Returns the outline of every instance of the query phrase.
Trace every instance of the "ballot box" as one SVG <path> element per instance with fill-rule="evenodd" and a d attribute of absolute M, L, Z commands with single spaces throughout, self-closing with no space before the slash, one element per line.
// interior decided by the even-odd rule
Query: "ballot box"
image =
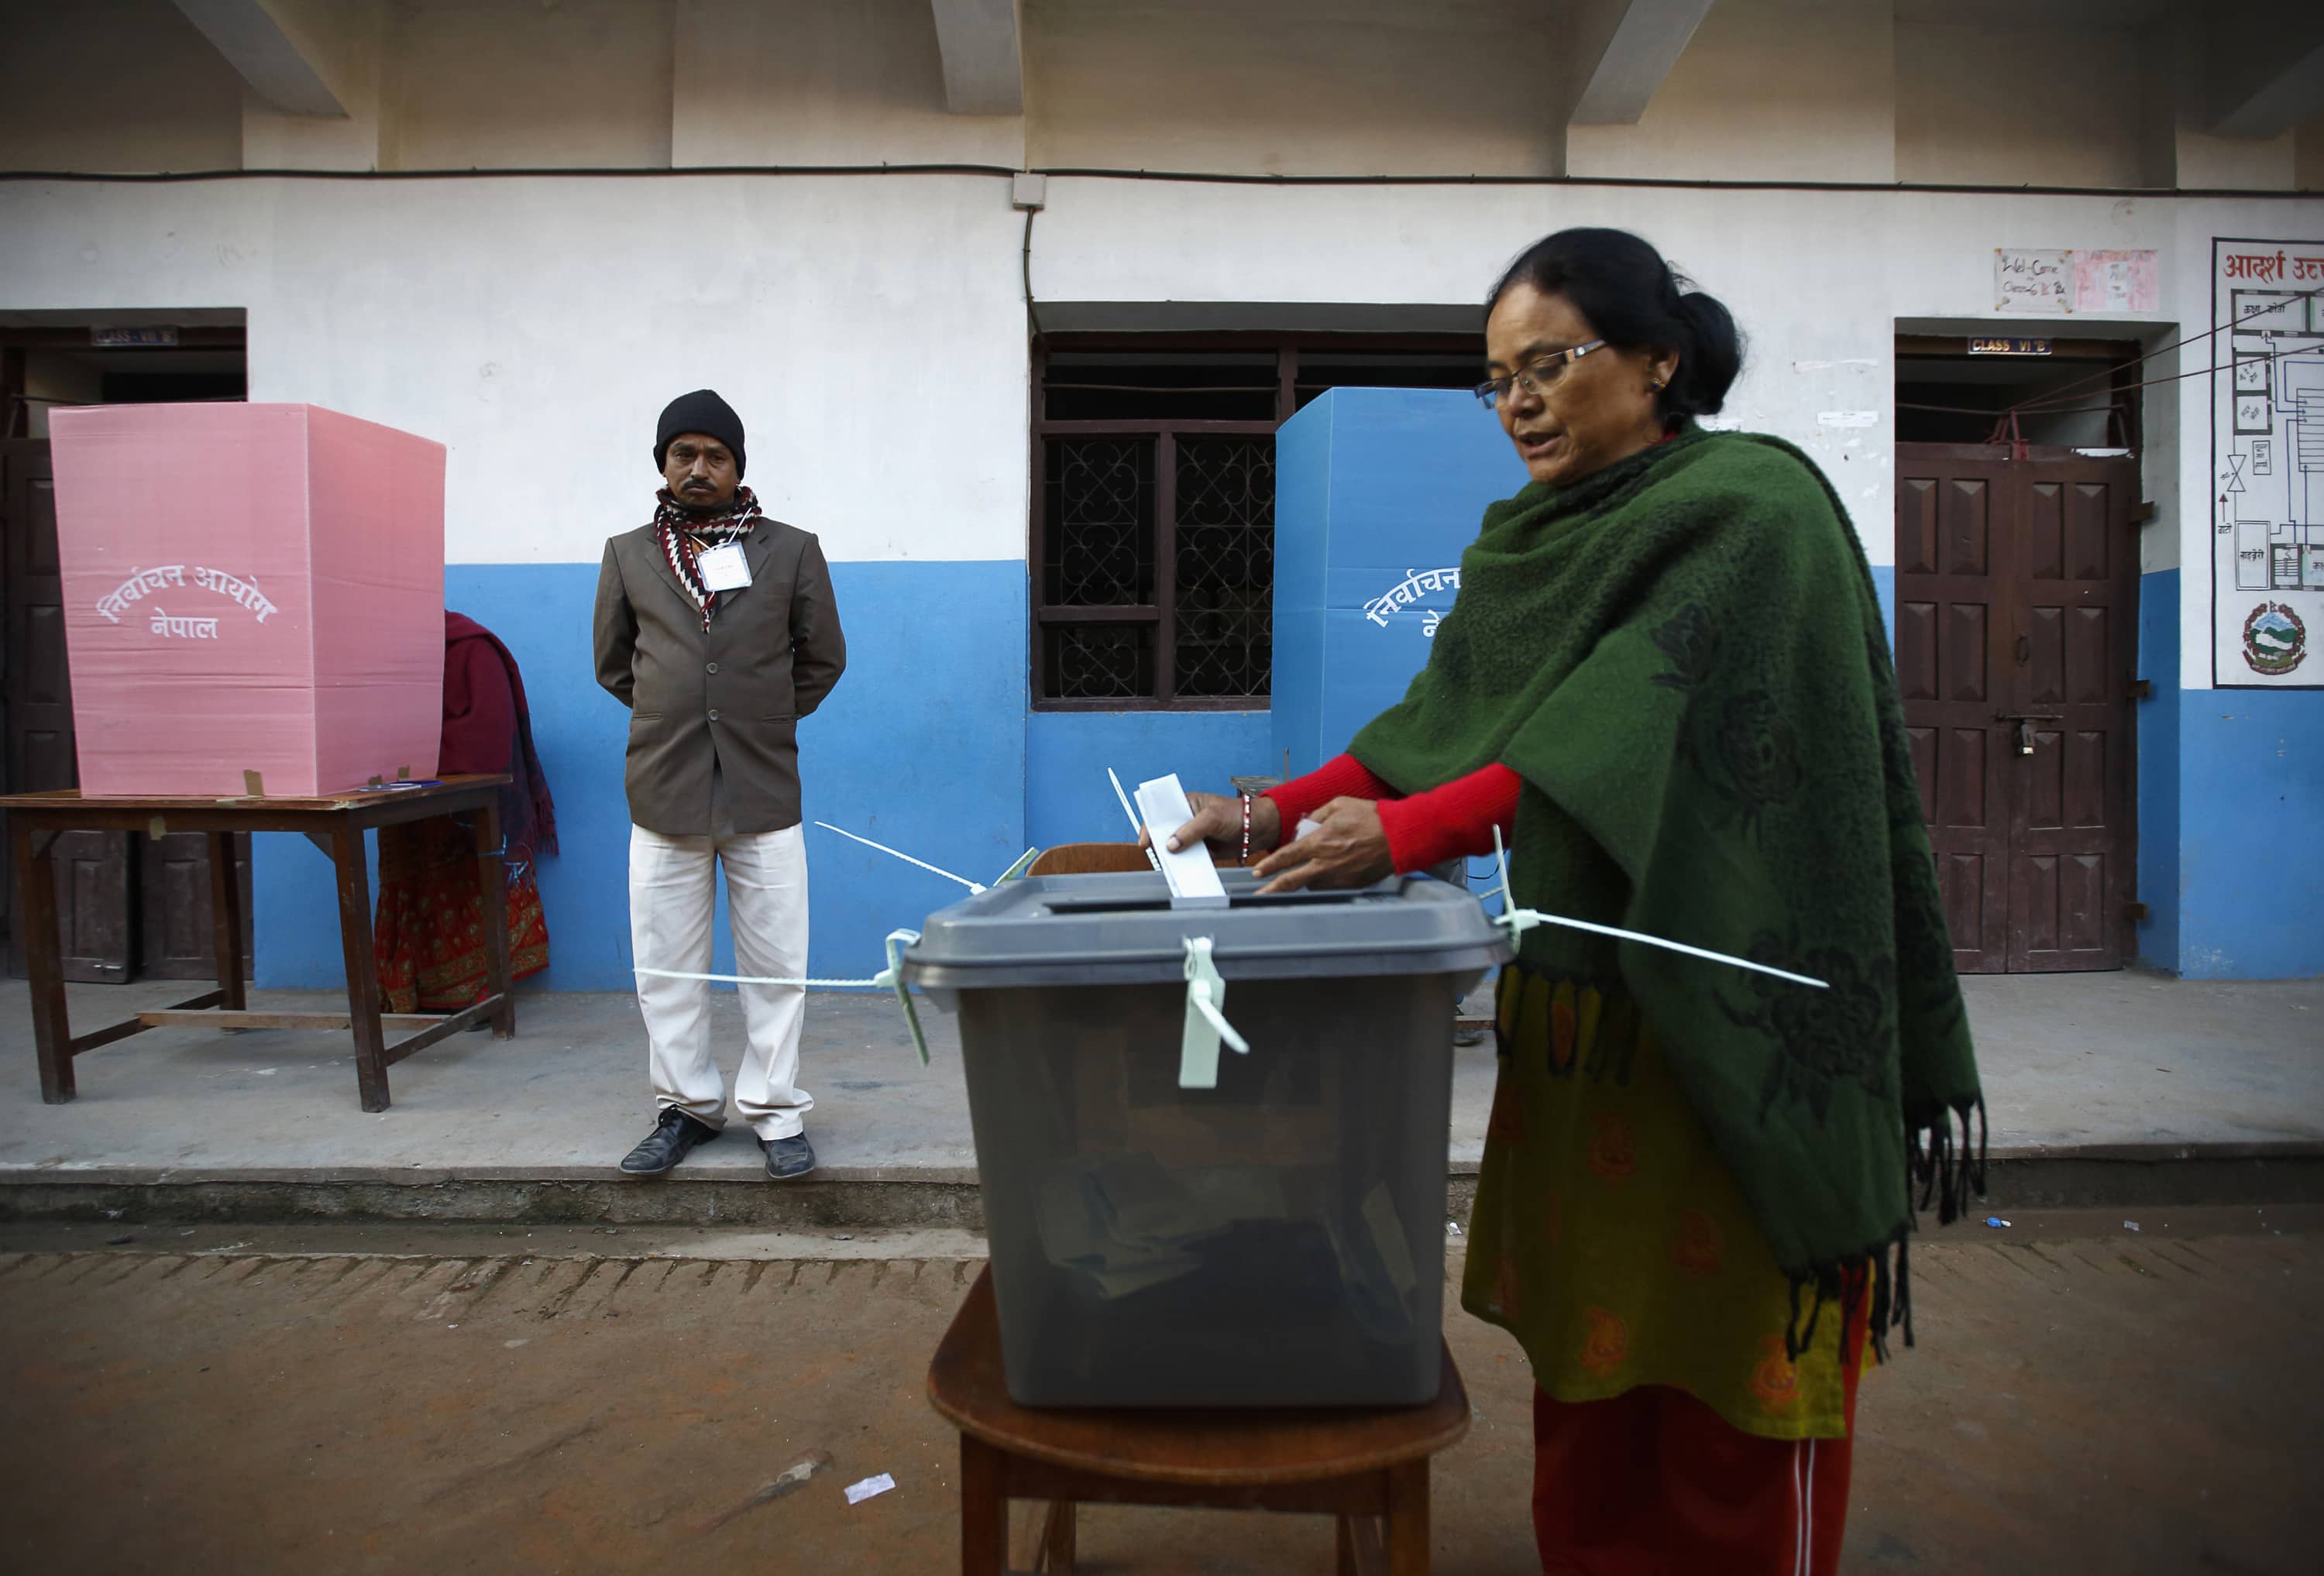
<path fill-rule="evenodd" d="M 1464 391 L 1340 388 L 1329 391 L 1291 418 L 1277 432 L 1270 760 L 1300 776 L 1342 752 L 1362 725 L 1400 699 L 1426 660 L 1437 626 L 1458 602 L 1462 553 L 1478 534 L 1486 505 L 1517 493 L 1529 479 L 1494 416 Z"/>
<path fill-rule="evenodd" d="M 306 404 L 224 402 L 60 409 L 51 418 L 59 551 L 81 790 L 88 795 L 316 796 L 397 777 L 432 778 L 438 766 L 443 677 L 444 446 L 419 437 Z"/>
<path fill-rule="evenodd" d="M 1431 1400 L 1438 1386 L 1453 1007 L 1461 993 L 1511 954 L 1501 934 L 1463 891 L 1418 877 L 1357 891 L 1259 897 L 1249 871 L 1223 871 L 1228 908 L 1174 908 L 1158 872 L 1043 877 L 1005 883 L 931 917 L 905 958 L 905 977 L 958 1017 L 1008 1389 L 1027 1405 L 1211 1406 L 1401 1405 Z M 1220 1051 L 1213 1088 L 1182 1086 L 1188 936 L 1207 936 L 1224 987 L 1223 1015 L 1251 1048 Z"/>

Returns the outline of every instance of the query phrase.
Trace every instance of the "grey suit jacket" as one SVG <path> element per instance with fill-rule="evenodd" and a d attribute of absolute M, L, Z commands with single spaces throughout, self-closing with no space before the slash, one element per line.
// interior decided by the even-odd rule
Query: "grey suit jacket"
<path fill-rule="evenodd" d="M 710 833 L 713 763 L 723 771 L 725 804 L 736 833 L 763 833 L 797 825 L 802 818 L 795 726 L 833 690 L 845 666 L 844 642 L 825 562 L 814 534 L 764 518 L 741 539 L 752 583 L 724 596 L 706 634 L 699 612 L 659 550 L 650 524 L 613 538 L 606 545 L 594 615 L 595 658 L 600 685 L 632 709 L 624 784 L 634 824 L 672 836 Z"/>

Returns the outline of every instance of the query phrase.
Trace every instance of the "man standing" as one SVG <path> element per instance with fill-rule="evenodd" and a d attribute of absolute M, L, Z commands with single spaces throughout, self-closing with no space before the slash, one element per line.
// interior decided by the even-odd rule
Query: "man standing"
<path fill-rule="evenodd" d="M 697 975 L 710 970 L 716 865 L 724 864 L 739 973 L 798 979 L 807 968 L 808 914 L 795 726 L 828 696 L 844 669 L 844 645 L 825 558 L 814 535 L 764 516 L 746 486 L 744 430 L 738 415 L 716 393 L 704 389 L 673 401 L 660 417 L 653 454 L 665 481 L 652 522 L 608 540 L 594 615 L 598 681 L 632 710 L 625 783 L 632 820 L 630 899 L 634 961 L 640 969 Z M 707 982 L 641 972 L 637 982 L 659 1112 L 656 1127 L 620 1164 L 626 1174 L 662 1175 L 725 1124 L 725 1088 L 710 1045 Z M 759 1138 L 771 1178 L 801 1177 L 816 1164 L 802 1124 L 813 1099 L 796 1083 L 805 994 L 797 986 L 741 985 L 748 1043 L 734 1090 L 735 1109 Z"/>

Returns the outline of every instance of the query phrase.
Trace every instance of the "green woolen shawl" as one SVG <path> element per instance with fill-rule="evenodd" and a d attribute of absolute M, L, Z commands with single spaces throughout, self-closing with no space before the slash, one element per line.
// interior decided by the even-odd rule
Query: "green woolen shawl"
<path fill-rule="evenodd" d="M 1510 863 L 1516 903 L 1747 957 L 1829 982 L 1821 991 L 1665 951 L 1545 926 L 1522 937 L 1519 967 L 1628 994 L 1638 1003 L 1794 1290 L 1814 1293 L 1803 1341 L 1827 1296 L 1855 1302 L 1870 1265 L 1875 1336 L 1909 1314 L 1902 1247 L 1914 1221 L 1915 1182 L 1949 1222 L 1982 1182 L 1981 1145 L 1969 1141 L 1981 1094 L 1885 628 L 1863 553 L 1831 485 L 1803 454 L 1775 438 L 1685 427 L 1664 443 L 1566 486 L 1536 484 L 1487 510 L 1480 534 L 1462 558 L 1462 593 L 1406 697 L 1358 734 L 1351 752 L 1399 792 L 1416 793 L 1500 761 L 1523 778 Z"/>

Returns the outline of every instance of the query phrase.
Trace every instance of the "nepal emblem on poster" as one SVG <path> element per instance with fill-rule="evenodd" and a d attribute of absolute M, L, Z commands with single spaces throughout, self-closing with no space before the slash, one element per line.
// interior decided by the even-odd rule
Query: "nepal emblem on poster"
<path fill-rule="evenodd" d="M 2244 659 L 2254 671 L 2267 677 L 2280 677 L 2294 671 L 2304 660 L 2306 634 L 2304 623 L 2289 606 L 2270 601 L 2255 608 L 2243 625 Z"/>

